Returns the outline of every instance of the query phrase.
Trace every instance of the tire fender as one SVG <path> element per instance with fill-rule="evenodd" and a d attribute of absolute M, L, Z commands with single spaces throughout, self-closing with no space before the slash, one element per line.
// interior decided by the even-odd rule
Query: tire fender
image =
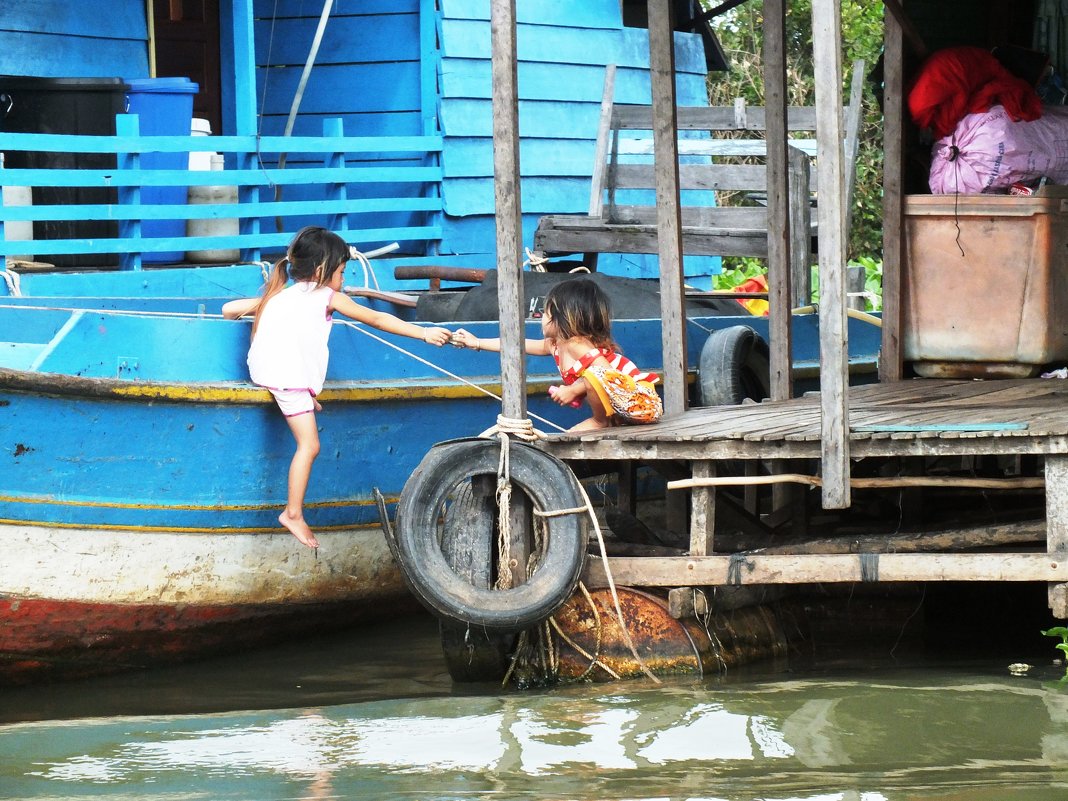
<path fill-rule="evenodd" d="M 705 342 L 700 353 L 698 383 L 699 405 L 704 406 L 738 405 L 748 398 L 757 401 L 769 397 L 770 371 L 769 353 L 767 344 L 753 328 L 742 324 L 713 331 Z"/>
<path fill-rule="evenodd" d="M 445 442 L 430 449 L 405 485 L 398 503 L 395 529 L 399 564 L 411 590 L 427 608 L 441 618 L 497 631 L 521 631 L 547 618 L 559 608 L 575 590 L 585 561 L 586 521 L 583 513 L 546 518 L 546 544 L 540 567 L 524 584 L 502 591 L 484 587 L 486 573 L 467 564 L 460 568 L 455 536 L 443 541 L 438 537 L 440 510 L 451 492 L 464 480 L 476 475 L 496 475 L 501 445 L 496 439 Z M 527 444 L 510 443 L 510 474 L 513 487 L 529 496 L 535 508 L 547 511 L 585 506 L 576 477 L 563 462 Z M 469 504 L 470 520 L 461 520 L 462 510 L 449 509 L 450 526 L 470 525 L 485 529 L 485 538 L 493 538 L 492 517 L 476 504 Z M 477 544 L 482 535 L 463 538 Z"/>

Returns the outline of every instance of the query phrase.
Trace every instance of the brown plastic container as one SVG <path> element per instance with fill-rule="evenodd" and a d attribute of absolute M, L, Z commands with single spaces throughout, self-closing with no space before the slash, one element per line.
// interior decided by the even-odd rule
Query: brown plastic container
<path fill-rule="evenodd" d="M 985 195 L 914 195 L 906 198 L 903 286 L 903 355 L 918 375 L 925 377 L 1013 378 L 1035 376 L 1043 366 L 1068 364 L 1068 186 L 1045 187 L 1033 196 Z"/>

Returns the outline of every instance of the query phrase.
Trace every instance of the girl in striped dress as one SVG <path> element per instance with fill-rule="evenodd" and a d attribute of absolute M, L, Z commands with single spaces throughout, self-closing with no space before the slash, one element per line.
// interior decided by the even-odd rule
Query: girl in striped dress
<path fill-rule="evenodd" d="M 557 404 L 579 406 L 584 398 L 593 415 L 572 427 L 571 431 L 593 430 L 619 424 L 643 424 L 657 422 L 662 414 L 662 404 L 654 386 L 660 380 L 656 374 L 642 371 L 620 352 L 611 335 L 611 316 L 608 297 L 594 281 L 583 277 L 563 281 L 552 288 L 546 297 L 543 315 L 541 319 L 543 339 L 526 339 L 525 348 L 527 354 L 552 356 L 556 361 L 564 385 L 550 387 L 550 396 Z M 500 338 L 480 339 L 461 328 L 453 336 L 453 344 L 477 350 L 500 351 Z"/>

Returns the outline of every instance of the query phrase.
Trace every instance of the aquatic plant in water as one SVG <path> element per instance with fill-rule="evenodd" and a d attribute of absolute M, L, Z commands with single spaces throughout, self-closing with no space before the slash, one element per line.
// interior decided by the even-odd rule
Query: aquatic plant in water
<path fill-rule="evenodd" d="M 1054 647 L 1059 650 L 1065 655 L 1066 669 L 1065 678 L 1068 679 L 1068 627 L 1060 626 L 1041 631 L 1042 635 L 1061 638 L 1061 642 Z"/>

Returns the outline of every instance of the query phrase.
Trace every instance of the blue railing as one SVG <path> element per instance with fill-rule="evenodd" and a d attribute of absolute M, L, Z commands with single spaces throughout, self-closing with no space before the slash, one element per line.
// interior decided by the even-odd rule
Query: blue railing
<path fill-rule="evenodd" d="M 239 250 L 241 261 L 259 261 L 264 251 L 281 252 L 299 227 L 312 222 L 342 233 L 355 232 L 345 239 L 362 248 L 398 241 L 406 252 L 425 253 L 441 235 L 441 136 L 344 137 L 340 118 L 325 120 L 323 137 L 185 136 L 139 136 L 137 115 L 117 115 L 117 137 L 0 132 L 0 150 L 8 163 L 47 165 L 0 169 L 0 199 L 16 187 L 32 187 L 33 205 L 3 205 L 0 209 L 0 256 L 31 253 L 42 262 L 51 256 L 112 257 L 123 269 L 141 269 L 143 255 L 170 252 Z M 236 186 L 237 203 L 153 203 L 146 187 Z M 154 169 L 142 167 L 142 155 L 156 153 L 185 154 L 207 150 L 222 153 L 227 170 Z M 180 231 L 189 220 L 237 220 L 236 233 L 201 235 L 145 235 L 141 223 L 156 220 L 179 221 Z M 11 223 L 35 223 L 33 241 L 10 238 Z M 83 155 L 85 161 L 114 159 L 115 167 L 71 167 Z M 78 229 L 79 222 L 94 222 L 112 226 L 104 235 Z M 77 193 L 96 193 L 86 202 L 71 201 Z M 36 198 L 51 192 L 46 206 Z M 45 237 L 38 235 L 40 226 L 48 226 Z"/>

